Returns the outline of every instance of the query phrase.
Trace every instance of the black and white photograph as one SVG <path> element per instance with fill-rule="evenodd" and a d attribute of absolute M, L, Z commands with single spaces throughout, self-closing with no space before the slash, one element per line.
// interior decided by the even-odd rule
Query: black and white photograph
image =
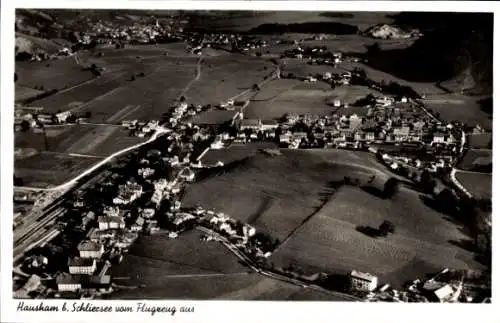
<path fill-rule="evenodd" d="M 197 9 L 144 9 L 138 8 L 15 8 L 14 27 L 14 50 L 13 102 L 2 102 L 2 110 L 11 109 L 12 119 L 2 118 L 2 128 L 12 129 L 13 173 L 2 172 L 2 181 L 12 180 L 12 260 L 12 283 L 12 297 L 21 308 L 31 300 L 132 301 L 134 311 L 148 311 L 148 300 L 279 301 L 351 302 L 434 303 L 492 303 L 493 12 L 432 11 L 432 4 L 422 11 L 344 10 L 283 10 Z M 11 229 L 3 222 L 2 233 Z"/>

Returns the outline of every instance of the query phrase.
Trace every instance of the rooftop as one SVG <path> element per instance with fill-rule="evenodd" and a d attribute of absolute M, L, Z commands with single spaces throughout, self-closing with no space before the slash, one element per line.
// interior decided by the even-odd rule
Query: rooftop
<path fill-rule="evenodd" d="M 350 275 L 352 277 L 360 279 L 371 282 L 372 281 L 375 279 L 377 279 L 377 277 L 369 273 L 360 272 L 360 271 L 353 270 Z"/>
<path fill-rule="evenodd" d="M 97 251 L 101 250 L 102 246 L 102 245 L 99 244 L 91 241 L 82 241 L 78 246 L 78 250 L 81 251 Z"/>
<path fill-rule="evenodd" d="M 70 259 L 68 263 L 68 266 L 75 267 L 83 267 L 94 266 L 95 264 L 95 259 L 85 258 L 76 257 L 71 259 Z"/>

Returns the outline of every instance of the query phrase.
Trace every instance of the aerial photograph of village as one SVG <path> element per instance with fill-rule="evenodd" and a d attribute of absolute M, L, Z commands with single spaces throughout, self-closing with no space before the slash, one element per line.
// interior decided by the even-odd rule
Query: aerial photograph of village
<path fill-rule="evenodd" d="M 491 303 L 491 259 L 493 80 L 493 13 L 401 12 L 184 10 L 17 9 L 15 19 L 14 131 L 13 292 L 14 299 L 153 300 L 227 300 L 476 303 Z"/>

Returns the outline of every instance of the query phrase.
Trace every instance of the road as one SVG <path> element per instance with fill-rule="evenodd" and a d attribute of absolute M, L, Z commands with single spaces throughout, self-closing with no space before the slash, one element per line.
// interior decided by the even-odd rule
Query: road
<path fill-rule="evenodd" d="M 113 159 L 126 153 L 132 150 L 134 150 L 140 147 L 148 144 L 152 142 L 158 138 L 162 134 L 163 134 L 169 131 L 163 128 L 159 128 L 147 141 L 125 148 L 112 154 L 81 173 L 81 174 L 68 181 L 67 182 L 57 186 L 56 187 L 46 188 L 24 187 L 26 186 L 19 187 L 15 187 L 25 190 L 36 191 L 56 191 L 64 189 L 69 188 L 76 183 L 82 178 L 88 175 L 99 168 L 108 163 Z"/>
<path fill-rule="evenodd" d="M 195 228 L 202 232 L 215 236 L 222 242 L 224 246 L 236 256 L 251 269 L 255 272 L 262 275 L 273 279 L 278 280 L 298 286 L 305 288 L 309 288 L 314 290 L 344 299 L 355 301 L 361 301 L 360 299 L 348 294 L 332 291 L 310 283 L 305 282 L 283 275 L 264 270 L 254 265 L 252 260 L 250 259 L 234 245 L 225 238 L 214 231 L 204 227 L 199 226 Z"/>

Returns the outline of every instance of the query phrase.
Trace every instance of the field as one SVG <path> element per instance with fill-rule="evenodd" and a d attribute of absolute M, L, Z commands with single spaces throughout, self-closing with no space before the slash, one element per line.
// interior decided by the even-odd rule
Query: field
<path fill-rule="evenodd" d="M 66 181 L 76 176 L 84 170 L 90 167 L 101 160 L 101 158 L 92 158 L 72 156 L 65 154 L 43 152 L 43 153 L 15 161 L 14 166 L 14 171 L 15 175 L 23 180 L 23 186 L 39 187 L 44 188 L 49 186 L 62 184 Z"/>
<path fill-rule="evenodd" d="M 16 71 L 18 78 L 16 83 L 22 86 L 33 88 L 43 86 L 45 91 L 56 89 L 59 90 L 77 85 L 93 78 L 94 77 L 91 71 L 85 70 L 83 66 L 77 64 L 74 58 L 70 57 L 40 62 L 16 62 Z"/>
<path fill-rule="evenodd" d="M 469 149 L 465 154 L 457 168 L 468 171 L 474 170 L 475 166 L 474 163 L 477 162 L 479 166 L 485 166 L 492 163 L 492 150 L 485 150 Z"/>
<path fill-rule="evenodd" d="M 106 48 L 99 49 L 103 56 L 91 55 L 87 53 L 82 54 L 80 59 L 84 66 L 94 64 L 105 69 L 102 76 L 79 85 L 68 82 L 66 77 L 62 78 L 60 73 L 74 75 L 68 71 L 70 63 L 74 64 L 81 73 L 82 67 L 75 64 L 73 59 L 59 60 L 67 64 L 60 67 L 54 64 L 63 64 L 58 61 L 52 62 L 57 73 L 45 73 L 49 75 L 57 75 L 59 82 L 66 82 L 65 87 L 70 85 L 74 86 L 43 99 L 35 101 L 31 105 L 44 107 L 50 113 L 70 109 L 75 112 L 91 112 L 91 121 L 116 123 L 126 118 L 145 119 L 159 118 L 166 112 L 190 82 L 195 78 L 197 58 L 187 54 L 182 56 L 168 56 L 170 47 L 160 46 L 145 46 L 143 47 L 134 47 L 121 50 Z M 135 81 L 131 81 L 132 76 L 143 72 L 146 77 L 136 77 Z M 174 52 L 179 52 L 181 48 L 173 48 Z"/>
<path fill-rule="evenodd" d="M 318 83 L 304 83 L 293 80 L 284 80 L 280 79 L 269 82 L 262 91 L 265 93 L 259 93 L 250 103 L 245 112 L 245 118 L 259 118 L 263 120 L 281 118 L 285 113 L 296 114 L 316 114 L 323 115 L 332 113 L 334 108 L 328 104 L 332 92 L 326 84 Z"/>
<path fill-rule="evenodd" d="M 403 188 L 393 200 L 383 200 L 357 188 L 343 187 L 305 224 L 287 241 L 276 250 L 271 259 L 275 265 L 285 267 L 291 264 L 296 265 L 308 272 L 346 273 L 354 269 L 369 272 L 379 276 L 380 283 L 389 283 L 396 287 L 408 280 L 422 277 L 426 274 L 446 267 L 455 268 L 481 268 L 473 259 L 473 254 L 457 246 L 468 238 L 456 225 L 448 220 L 441 214 L 425 206 L 420 200 L 417 193 Z M 356 226 L 366 226 L 377 227 L 384 220 L 392 221 L 396 227 L 396 233 L 384 239 L 374 239 L 357 231 Z"/>
<path fill-rule="evenodd" d="M 481 134 L 469 134 L 467 137 L 467 142 L 469 147 L 471 148 L 482 149 L 486 149 L 491 148 L 490 146 L 490 142 L 492 142 L 492 133 L 483 133 Z"/>
<path fill-rule="evenodd" d="M 220 161 L 221 161 L 225 164 L 231 163 L 245 158 L 250 157 L 255 155 L 259 149 L 274 148 L 277 146 L 273 143 L 263 142 L 254 142 L 256 143 L 238 144 L 231 144 L 228 148 L 214 150 L 212 149 L 205 154 L 201 160 L 203 164 L 212 165 Z"/>
<path fill-rule="evenodd" d="M 238 111 L 218 110 L 210 110 L 201 113 L 192 118 L 192 123 L 200 125 L 220 125 L 232 120 L 232 119 Z"/>
<path fill-rule="evenodd" d="M 15 101 L 25 100 L 43 93 L 43 91 L 36 90 L 32 88 L 27 87 L 16 84 L 15 87 Z"/>
<path fill-rule="evenodd" d="M 135 119 L 143 120 L 160 119 L 163 114 L 168 111 L 181 94 L 184 89 L 195 76 L 196 60 L 185 60 L 182 65 L 169 63 L 159 67 L 154 71 L 142 78 L 138 78 L 134 81 L 129 81 L 114 90 L 108 95 L 98 98 L 87 105 L 83 111 L 92 113 L 91 120 L 113 123 L 119 122 L 126 119 L 130 120 Z"/>
<path fill-rule="evenodd" d="M 492 199 L 492 174 L 479 173 L 475 172 L 465 172 L 457 171 L 456 175 L 456 179 L 476 198 L 488 199 Z"/>
<path fill-rule="evenodd" d="M 225 57 L 212 57 L 204 59 L 201 71 L 201 75 L 199 81 L 192 84 L 188 91 L 186 91 L 185 95 L 189 103 L 205 105 L 208 104 L 216 105 L 251 88 L 253 84 L 258 84 L 263 81 L 264 77 L 271 74 L 274 69 L 273 64 L 267 61 L 241 55 L 236 55 Z"/>
<path fill-rule="evenodd" d="M 118 285 L 137 286 L 143 284 L 141 288 L 118 291 L 111 296 L 116 299 L 208 299 L 231 300 L 284 300 L 292 298 L 298 300 L 318 299 L 329 300 L 342 300 L 326 294 L 315 292 L 306 294 L 300 287 L 267 278 L 252 272 L 242 264 L 239 263 L 237 258 L 222 245 L 216 242 L 199 242 L 201 232 L 194 230 L 182 234 L 175 240 L 169 239 L 163 235 L 149 236 L 143 236 L 133 245 L 121 264 L 111 268 Z"/>
<path fill-rule="evenodd" d="M 385 169 L 377 163 L 371 155 L 367 153 L 331 150 L 318 150 L 300 151 L 281 149 L 281 156 L 269 156 L 263 153 L 257 153 L 241 160 L 226 164 L 224 168 L 216 173 L 188 186 L 184 196 L 183 203 L 186 207 L 198 205 L 223 212 L 236 219 L 253 224 L 260 230 L 269 233 L 274 237 L 283 240 L 297 227 L 301 225 L 302 221 L 319 209 L 329 195 L 334 192 L 333 181 L 343 180 L 344 176 L 358 177 L 362 180 L 368 179 L 371 174 L 375 174 L 381 178 L 388 178 Z"/>
<path fill-rule="evenodd" d="M 480 125 L 487 130 L 491 130 L 492 126 L 492 115 L 482 110 L 480 103 L 473 97 L 457 94 L 440 94 L 442 95 L 431 96 L 423 101 L 433 112 L 439 113 L 441 119 L 450 121 L 453 120 L 457 120 L 465 123 L 470 126 Z"/>
<path fill-rule="evenodd" d="M 103 126 L 80 124 L 80 125 L 61 127 L 46 128 L 48 146 L 49 150 L 54 152 L 93 155 L 105 157 L 115 152 L 128 147 L 145 141 L 147 139 L 130 136 L 127 130 L 118 126 Z M 43 134 L 28 132 L 27 133 L 19 132 L 15 134 L 15 148 L 32 148 L 40 150 L 45 149 Z"/>

